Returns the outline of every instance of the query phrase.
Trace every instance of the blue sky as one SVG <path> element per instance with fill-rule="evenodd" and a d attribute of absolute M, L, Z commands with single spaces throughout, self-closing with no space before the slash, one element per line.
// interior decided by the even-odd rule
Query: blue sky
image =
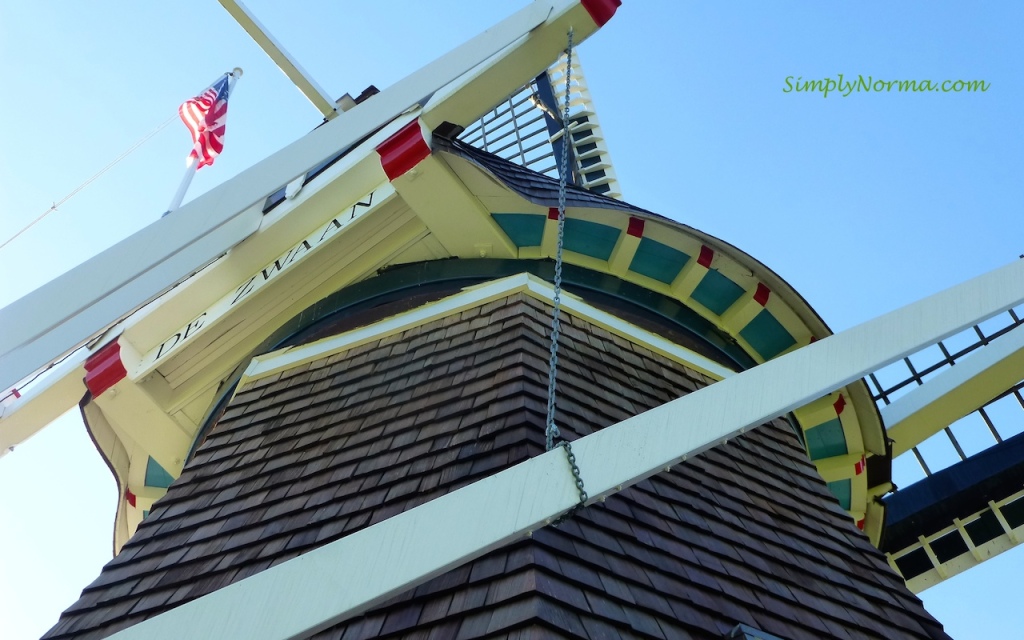
<path fill-rule="evenodd" d="M 1019 222 L 1024 162 L 1019 107 L 1024 102 L 1019 31 L 1024 5 L 950 2 L 775 3 L 626 0 L 614 19 L 578 51 L 626 200 L 711 233 L 749 252 L 788 280 L 837 331 L 1019 258 L 1024 251 Z M 230 102 L 225 153 L 197 175 L 188 197 L 202 193 L 311 130 L 321 117 L 214 0 L 155 3 L 109 2 L 105 4 L 0 0 L 0 75 L 7 98 L 0 102 L 0 194 L 0 243 L 175 114 L 178 104 L 236 65 L 246 70 Z M 0 460 L 0 614 L 6 638 L 38 637 L 108 560 L 116 487 L 73 413 Z M 357 93 L 372 82 L 382 89 L 526 4 L 526 0 L 279 3 L 251 0 L 246 4 L 330 94 Z M 181 178 L 190 139 L 176 120 L 125 160 L 0 251 L 0 305 L 5 305 L 160 217 Z M 1001 617 L 1011 608 L 1024 556 L 1013 552 L 923 594 L 926 605 L 956 638 L 986 638 L 1012 629 Z M 785 93 L 786 79 L 839 77 L 890 80 L 984 80 L 991 85 L 984 93 Z"/>

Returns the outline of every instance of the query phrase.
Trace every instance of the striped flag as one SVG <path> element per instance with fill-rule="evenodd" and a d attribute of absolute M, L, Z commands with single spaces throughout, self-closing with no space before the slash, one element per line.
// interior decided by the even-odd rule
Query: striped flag
<path fill-rule="evenodd" d="M 184 102 L 179 108 L 179 115 L 192 135 L 194 147 L 188 158 L 200 160 L 197 169 L 212 164 L 216 156 L 222 152 L 225 132 L 230 73 L 225 75 L 199 95 Z"/>

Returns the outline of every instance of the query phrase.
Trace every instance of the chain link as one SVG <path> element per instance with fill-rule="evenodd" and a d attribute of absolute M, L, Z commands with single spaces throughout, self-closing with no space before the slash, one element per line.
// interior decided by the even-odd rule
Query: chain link
<path fill-rule="evenodd" d="M 567 512 L 553 522 L 552 525 L 556 527 L 573 516 L 583 508 L 589 497 L 584 485 L 580 470 L 576 462 L 576 458 L 568 441 L 562 440 L 558 444 L 564 449 L 579 496 L 579 501 Z"/>
<path fill-rule="evenodd" d="M 556 526 L 573 515 L 583 507 L 588 497 L 581 474 L 569 442 L 561 439 L 561 433 L 555 423 L 556 382 L 558 358 L 558 346 L 560 335 L 560 314 L 567 174 L 569 170 L 568 163 L 570 111 L 571 70 L 573 42 L 573 29 L 569 28 L 566 58 L 564 109 L 562 115 L 562 150 L 559 174 L 557 243 L 555 261 L 553 309 L 550 349 L 547 412 L 545 433 L 547 452 L 559 445 L 564 449 L 579 496 L 579 503 L 552 524 Z"/>

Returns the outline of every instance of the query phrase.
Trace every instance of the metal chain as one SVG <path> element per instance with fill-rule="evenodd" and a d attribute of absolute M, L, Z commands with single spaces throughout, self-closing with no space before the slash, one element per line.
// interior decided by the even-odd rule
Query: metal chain
<path fill-rule="evenodd" d="M 558 354 L 558 346 L 560 334 L 560 317 L 566 190 L 568 167 L 568 153 L 569 143 L 571 72 L 573 41 L 573 31 L 570 27 L 568 34 L 568 45 L 566 51 L 566 63 L 564 109 L 562 115 L 562 153 L 559 175 L 557 243 L 555 262 L 552 327 L 551 331 L 546 428 L 546 451 L 558 446 L 564 449 L 579 495 L 579 503 L 571 510 L 553 524 L 557 525 L 580 510 L 588 498 L 576 459 L 569 442 L 561 439 L 561 433 L 555 423 L 555 407 Z"/>
<path fill-rule="evenodd" d="M 580 470 L 576 462 L 576 458 L 568 441 L 563 440 L 558 443 L 565 451 L 567 460 L 569 464 L 579 496 L 579 500 L 577 504 L 562 516 L 552 523 L 555 527 L 574 515 L 584 507 L 589 497 L 584 485 Z"/>

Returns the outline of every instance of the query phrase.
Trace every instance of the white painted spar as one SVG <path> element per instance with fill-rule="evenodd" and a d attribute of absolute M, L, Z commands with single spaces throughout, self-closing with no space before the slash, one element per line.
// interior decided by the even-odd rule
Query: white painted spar
<path fill-rule="evenodd" d="M 985 404 L 1024 378 L 1024 328 L 1017 327 L 961 360 L 880 410 L 889 438 L 893 440 L 892 457 L 900 455 L 949 425 Z"/>
<path fill-rule="evenodd" d="M 571 23 L 580 42 L 598 29 L 578 0 L 538 0 L 363 103 L 346 112 L 230 180 L 194 200 L 43 287 L 0 310 L 0 388 L 6 389 L 69 352 L 169 289 L 255 232 L 262 221 L 261 206 L 264 197 L 428 98 L 423 120 L 433 127 L 445 120 L 464 125 L 551 63 L 564 47 L 564 29 Z M 366 144 L 353 152 L 368 156 L 376 152 Z"/>
<path fill-rule="evenodd" d="M 525 535 L 571 509 L 579 498 L 563 452 L 556 449 L 231 585 L 113 635 L 119 639 L 170 640 L 180 638 L 247 638 L 273 640 L 304 637 L 365 611 L 410 588 Z M 616 492 L 761 423 L 806 404 L 877 369 L 1024 301 L 1024 260 L 1016 262 L 731 377 L 662 406 L 575 441 L 573 447 L 591 502 Z"/>
<path fill-rule="evenodd" d="M 267 54 L 282 71 L 320 112 L 328 121 L 337 116 L 336 103 L 326 92 L 298 63 L 263 26 L 245 5 L 236 0 L 218 0 L 225 9 Z"/>
<path fill-rule="evenodd" d="M 74 352 L 35 382 L 20 392 L 20 397 L 12 398 L 7 406 L 0 407 L 0 457 L 2 457 L 64 413 L 72 405 L 68 403 L 82 398 L 86 392 L 84 364 L 90 352 L 84 348 Z"/>

